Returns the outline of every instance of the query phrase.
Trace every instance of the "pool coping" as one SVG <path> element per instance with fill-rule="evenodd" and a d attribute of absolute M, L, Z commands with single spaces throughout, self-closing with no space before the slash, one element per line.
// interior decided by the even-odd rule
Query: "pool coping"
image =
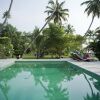
<path fill-rule="evenodd" d="M 8 67 L 12 65 L 17 61 L 64 61 L 60 59 L 0 59 L 0 71 L 1 71 Z"/>
<path fill-rule="evenodd" d="M 95 64 L 94 62 L 79 62 L 79 61 L 76 61 L 69 58 L 63 59 L 62 57 L 61 59 L 0 59 L 0 71 L 3 70 L 6 68 L 14 64 L 16 61 L 66 61 L 77 66 L 77 67 L 84 69 L 84 70 L 87 70 L 87 71 L 91 72 L 97 75 L 100 76 L 100 66 L 98 65 L 98 66 L 91 67 L 91 64 L 92 64 L 92 66 L 93 66 L 93 64 Z M 99 69 L 99 73 L 97 71 Z M 98 61 L 100 63 L 100 61 Z M 90 64 L 90 66 L 89 65 Z M 98 66 L 99 66 L 99 67 Z"/>

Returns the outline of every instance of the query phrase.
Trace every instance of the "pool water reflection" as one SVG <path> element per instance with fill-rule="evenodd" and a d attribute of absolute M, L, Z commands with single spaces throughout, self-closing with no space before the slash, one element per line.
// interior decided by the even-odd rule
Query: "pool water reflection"
<path fill-rule="evenodd" d="M 86 74 L 83 70 L 76 67 L 66 62 L 16 62 L 15 64 L 8 68 L 2 71 L 0 71 L 0 100 L 100 100 L 100 79 L 99 79 L 95 77 L 95 78 L 89 74 Z"/>

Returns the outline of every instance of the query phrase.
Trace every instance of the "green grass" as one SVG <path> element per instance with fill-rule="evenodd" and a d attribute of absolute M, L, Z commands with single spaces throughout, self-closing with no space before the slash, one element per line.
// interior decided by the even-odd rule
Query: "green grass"
<path fill-rule="evenodd" d="M 31 54 L 24 54 L 22 58 L 25 59 L 35 59 L 37 58 L 33 55 L 35 54 L 29 53 Z M 46 55 L 42 58 L 39 59 L 56 59 L 56 55 L 53 55 L 53 58 L 52 55 Z M 68 56 L 63 56 L 63 58 L 68 58 Z"/>
<path fill-rule="evenodd" d="M 22 58 L 25 59 L 35 59 L 36 57 L 31 53 L 29 54 L 24 54 Z"/>

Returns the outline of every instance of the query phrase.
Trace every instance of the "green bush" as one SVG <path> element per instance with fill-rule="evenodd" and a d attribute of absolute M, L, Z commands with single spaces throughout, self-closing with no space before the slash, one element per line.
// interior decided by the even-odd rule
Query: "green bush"
<path fill-rule="evenodd" d="M 94 42 L 92 42 L 89 46 L 94 52 L 96 57 L 100 60 L 100 34 L 98 34 Z"/>
<path fill-rule="evenodd" d="M 15 50 L 14 53 L 15 56 L 21 55 L 22 57 L 23 53 L 23 50 Z"/>
<path fill-rule="evenodd" d="M 6 58 L 11 56 L 13 51 L 13 45 L 11 43 L 10 39 L 7 37 L 0 37 L 0 58 Z"/>
<path fill-rule="evenodd" d="M 100 61 L 100 41 L 99 41 L 95 43 L 94 46 L 93 50 L 94 50 L 96 56 Z"/>
<path fill-rule="evenodd" d="M 11 43 L 10 38 L 6 37 L 0 37 L 0 44 L 2 44 L 6 45 Z"/>

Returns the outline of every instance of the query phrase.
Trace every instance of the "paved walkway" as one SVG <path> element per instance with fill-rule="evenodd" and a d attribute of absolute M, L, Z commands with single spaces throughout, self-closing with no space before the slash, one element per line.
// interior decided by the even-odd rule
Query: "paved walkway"
<path fill-rule="evenodd" d="M 60 59 L 38 59 L 38 61 L 67 61 L 76 65 L 87 70 L 97 74 L 100 75 L 100 61 L 88 62 L 82 62 L 73 60 L 69 58 L 64 59 L 64 58 Z M 14 64 L 15 61 L 37 61 L 37 59 L 18 59 L 20 60 L 14 59 L 0 59 L 0 70 L 6 69 L 5 68 L 10 66 L 10 65 Z"/>
<path fill-rule="evenodd" d="M 65 61 L 67 61 L 76 65 L 82 68 L 94 73 L 98 75 L 100 75 L 100 61 L 86 62 L 82 61 L 84 62 L 80 61 L 73 60 L 69 58 L 70 59 L 65 59 Z"/>
<path fill-rule="evenodd" d="M 13 64 L 14 64 L 14 63 L 16 59 L 0 59 L 0 70 L 2 70 L 8 67 Z"/>

